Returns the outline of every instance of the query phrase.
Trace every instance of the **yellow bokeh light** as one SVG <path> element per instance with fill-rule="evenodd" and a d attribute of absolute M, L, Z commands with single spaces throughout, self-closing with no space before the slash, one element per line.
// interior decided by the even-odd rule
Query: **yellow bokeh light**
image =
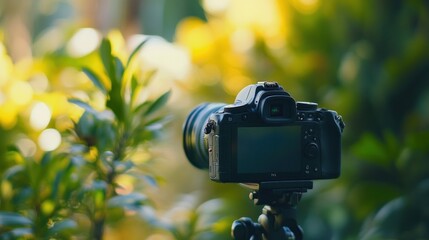
<path fill-rule="evenodd" d="M 187 78 L 192 66 L 189 54 L 187 50 L 182 47 L 170 43 L 163 39 L 159 37 L 152 37 L 145 45 L 139 55 L 139 57 L 142 61 L 142 70 L 145 71 L 145 70 L 150 71 L 157 68 L 157 75 L 154 77 L 166 76 L 161 80 L 173 79 L 182 80 Z M 133 36 L 138 40 L 139 36 Z M 140 35 L 141 40 L 144 36 Z"/>
<path fill-rule="evenodd" d="M 69 108 L 64 106 L 69 106 L 71 105 L 68 101 L 66 96 L 62 93 L 58 92 L 53 92 L 51 93 L 47 93 L 40 95 L 39 95 L 35 98 L 41 102 L 42 102 L 48 106 L 51 112 L 52 116 L 52 117 L 56 117 L 60 115 L 66 113 L 68 113 L 72 110 Z"/>
<path fill-rule="evenodd" d="M 209 27 L 202 20 L 195 18 L 189 18 L 184 20 L 178 25 L 177 32 L 177 42 L 182 45 L 188 48 L 190 51 L 194 61 L 198 61 L 206 59 L 210 57 L 215 49 L 215 37 Z"/>
<path fill-rule="evenodd" d="M 232 34 L 230 40 L 232 48 L 237 52 L 244 52 L 250 49 L 254 46 L 255 40 L 254 34 L 250 30 L 240 29 L 239 29 Z"/>
<path fill-rule="evenodd" d="M 48 215 L 52 213 L 55 208 L 55 203 L 53 201 L 49 200 L 46 200 L 42 203 L 41 208 L 42 212 L 46 215 Z"/>
<path fill-rule="evenodd" d="M 36 74 L 30 78 L 29 83 L 32 87 L 35 93 L 42 93 L 47 91 L 49 87 L 49 81 L 46 75 L 42 73 L 38 73 L 40 74 Z"/>
<path fill-rule="evenodd" d="M 213 15 L 220 14 L 226 11 L 227 8 L 231 1 L 232 0 L 203 0 L 202 3 L 202 5 L 205 11 Z"/>
<path fill-rule="evenodd" d="M 311 14 L 318 10 L 320 4 L 319 0 L 293 0 L 292 3 L 295 8 L 296 9 L 300 12 L 304 14 Z"/>
<path fill-rule="evenodd" d="M 120 195 L 124 195 L 132 193 L 134 190 L 134 179 L 132 176 L 124 174 L 120 174 L 122 175 L 118 175 L 115 180 L 116 180 L 116 185 L 119 186 L 115 189 L 116 193 Z"/>
<path fill-rule="evenodd" d="M 45 129 L 40 135 L 38 139 L 38 142 L 41 149 L 45 151 L 52 151 L 58 148 L 61 143 L 61 136 L 59 132 L 55 129 Z"/>
<path fill-rule="evenodd" d="M 0 125 L 5 129 L 10 129 L 14 127 L 16 123 L 17 119 L 18 110 L 16 105 L 9 101 L 1 104 L 0 105 Z"/>
<path fill-rule="evenodd" d="M 42 102 L 37 102 L 33 107 L 30 114 L 30 124 L 33 129 L 37 130 L 41 130 L 47 127 L 51 119 L 52 114 L 50 109 L 46 104 Z"/>
<path fill-rule="evenodd" d="M 6 55 L 6 52 L 4 47 L 3 44 L 0 43 L 0 70 L 1 68 L 0 75 L 0 87 L 4 86 L 9 80 L 12 72 L 13 70 L 13 63 L 11 59 Z"/>
<path fill-rule="evenodd" d="M 20 138 L 20 139 L 16 141 L 16 144 L 21 153 L 26 157 L 31 157 L 35 155 L 37 151 L 37 147 L 36 145 L 31 139 L 24 137 L 25 138 Z"/>
<path fill-rule="evenodd" d="M 248 29 L 255 32 L 266 40 L 270 40 L 271 42 L 278 41 L 284 41 L 285 33 L 287 29 L 285 22 L 286 13 L 284 7 L 280 5 L 279 1 L 273 0 L 233 0 L 230 5 L 227 12 L 227 20 L 231 23 L 234 28 L 243 29 Z"/>
<path fill-rule="evenodd" d="M 2 182 L 1 180 L 1 194 L 3 199 L 10 199 L 13 195 L 13 188 L 12 184 L 8 181 L 7 180 L 3 180 Z"/>
<path fill-rule="evenodd" d="M 125 45 L 125 40 L 122 34 L 119 30 L 113 30 L 108 33 L 107 38 L 110 40 L 112 49 L 112 54 L 113 54 L 120 57 L 120 58 L 124 58 L 125 57 L 125 53 L 124 49 L 126 44 Z"/>
<path fill-rule="evenodd" d="M 241 74 L 235 74 L 237 75 L 232 75 L 227 77 L 223 83 L 224 88 L 227 93 L 231 95 L 237 95 L 238 92 L 246 86 L 253 83 L 251 79 Z"/>
<path fill-rule="evenodd" d="M 9 89 L 8 96 L 15 104 L 20 105 L 25 105 L 29 103 L 32 99 L 33 95 L 33 90 L 31 86 L 26 82 L 17 80 L 13 82 Z"/>
<path fill-rule="evenodd" d="M 73 35 L 67 46 L 67 50 L 70 55 L 74 57 L 81 57 L 86 55 L 94 51 L 98 46 L 100 42 L 101 38 L 100 34 L 95 29 L 91 28 L 82 28 Z"/>

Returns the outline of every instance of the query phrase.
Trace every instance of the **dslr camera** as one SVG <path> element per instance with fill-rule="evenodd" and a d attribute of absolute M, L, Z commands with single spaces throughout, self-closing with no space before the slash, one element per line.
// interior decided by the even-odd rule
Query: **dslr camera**
<path fill-rule="evenodd" d="M 204 103 L 196 107 L 188 116 L 183 128 L 183 146 L 187 157 L 194 166 L 201 169 L 208 169 L 211 180 L 222 182 L 251 183 L 324 179 L 336 178 L 340 175 L 341 157 L 341 136 L 344 126 L 342 119 L 335 111 L 319 108 L 317 103 L 296 101 L 277 82 L 260 82 L 246 87 L 239 92 L 234 103 L 229 105 L 222 103 Z"/>

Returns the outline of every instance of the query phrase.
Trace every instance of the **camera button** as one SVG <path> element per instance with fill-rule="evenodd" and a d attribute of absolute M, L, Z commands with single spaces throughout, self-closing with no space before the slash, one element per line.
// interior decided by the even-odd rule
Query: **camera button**
<path fill-rule="evenodd" d="M 313 142 L 308 144 L 307 144 L 305 148 L 305 152 L 304 153 L 307 158 L 312 159 L 316 158 L 319 154 L 319 148 L 317 144 Z"/>

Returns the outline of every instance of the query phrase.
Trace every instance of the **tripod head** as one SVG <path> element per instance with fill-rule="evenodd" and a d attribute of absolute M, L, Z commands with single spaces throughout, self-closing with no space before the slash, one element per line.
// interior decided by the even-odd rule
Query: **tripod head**
<path fill-rule="evenodd" d="M 277 182 L 262 182 L 257 189 L 249 194 L 249 198 L 253 201 L 255 205 L 265 205 L 258 219 L 258 223 L 253 222 L 250 218 L 241 218 L 233 222 L 232 227 L 232 236 L 237 240 L 246 240 L 273 239 L 280 240 L 284 239 L 291 240 L 303 240 L 303 229 L 297 224 L 296 217 L 296 211 L 297 205 L 301 199 L 303 193 L 313 188 L 313 181 L 279 181 Z"/>

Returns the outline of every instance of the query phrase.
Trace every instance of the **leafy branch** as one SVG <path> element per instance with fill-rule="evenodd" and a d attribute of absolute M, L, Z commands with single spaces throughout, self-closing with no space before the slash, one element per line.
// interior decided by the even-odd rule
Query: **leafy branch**
<path fill-rule="evenodd" d="M 73 138 L 68 135 L 62 151 L 46 152 L 38 159 L 23 156 L 17 148 L 10 149 L 8 153 L 13 162 L 20 163 L 6 170 L 0 181 L 0 238 L 5 239 L 68 239 L 73 236 L 90 239 L 102 239 L 107 225 L 123 218 L 126 211 L 137 211 L 143 207 L 149 208 L 150 201 L 144 194 L 133 189 L 118 194 L 118 189 L 123 188 L 118 181 L 118 176 L 125 175 L 146 178 L 152 185 L 155 181 L 150 174 L 140 171 L 138 166 L 130 159 L 140 146 L 155 139 L 169 118 L 158 113 L 161 108 L 165 106 L 170 96 L 170 90 L 155 99 L 139 102 L 139 97 L 145 90 L 152 74 L 140 81 L 138 73 L 133 66 L 133 60 L 146 41 L 141 42 L 132 52 L 125 63 L 112 53 L 112 47 L 109 39 L 102 39 L 99 51 L 104 73 L 103 79 L 107 77 L 108 81 L 103 81 L 95 69 L 83 66 L 82 70 L 93 84 L 105 96 L 105 111 L 97 111 L 90 104 L 79 99 L 69 99 L 69 102 L 82 108 L 84 112 L 71 131 Z M 76 219 L 77 214 L 85 216 L 90 223 L 89 229 L 86 225 L 81 226 Z"/>
<path fill-rule="evenodd" d="M 93 157 L 95 159 L 91 165 L 97 175 L 92 181 L 97 187 L 85 193 L 85 200 L 91 202 L 88 213 L 92 216 L 92 223 L 91 238 L 102 239 L 107 216 L 107 208 L 122 206 L 123 208 L 139 206 L 147 203 L 145 196 L 137 192 L 118 196 L 114 189 L 118 187 L 115 181 L 116 177 L 135 167 L 132 161 L 127 159 L 129 153 L 135 150 L 139 145 L 156 137 L 156 132 L 161 129 L 153 127 L 164 124 L 168 118 L 155 114 L 168 102 L 170 91 L 166 92 L 154 100 L 150 100 L 140 103 L 135 98 L 143 91 L 145 86 L 139 82 L 137 76 L 133 71 L 132 64 L 134 58 L 145 42 L 140 43 L 132 52 L 125 65 L 120 58 L 112 54 L 111 42 L 107 39 L 102 39 L 99 52 L 104 70 L 111 86 L 107 86 L 95 72 L 89 68 L 82 68 L 84 72 L 92 82 L 105 96 L 106 111 L 98 112 L 88 104 L 77 99 L 70 99 L 69 101 L 83 108 L 85 112 L 75 126 L 75 132 L 81 142 L 85 143 L 89 151 L 93 150 L 95 153 Z M 92 192 L 101 190 L 100 194 Z"/>

